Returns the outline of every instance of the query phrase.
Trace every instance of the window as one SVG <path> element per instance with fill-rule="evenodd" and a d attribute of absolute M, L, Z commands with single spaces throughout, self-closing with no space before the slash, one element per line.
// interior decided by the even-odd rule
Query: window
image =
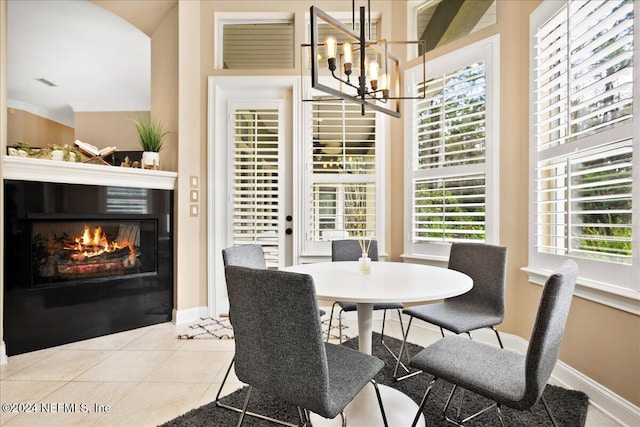
<path fill-rule="evenodd" d="M 359 105 L 322 96 L 314 96 L 307 111 L 310 125 L 306 155 L 305 193 L 305 240 L 303 244 L 303 254 L 325 255 L 329 253 L 331 240 L 364 237 L 382 239 L 380 205 L 379 200 L 384 195 L 380 177 L 382 168 L 378 154 L 381 149 L 378 136 L 381 128 L 377 113 L 367 109 L 363 115 Z"/>
<path fill-rule="evenodd" d="M 579 262 L 581 283 L 609 292 L 628 295 L 628 290 L 639 292 L 637 238 L 634 234 L 633 216 L 637 217 L 638 203 L 633 200 L 634 189 L 633 166 L 637 165 L 638 125 L 633 113 L 638 106 L 633 95 L 634 58 L 637 47 L 634 43 L 634 10 L 639 6 L 630 0 L 601 2 L 589 1 L 544 2 L 532 16 L 532 114 L 531 169 L 532 197 L 530 270 L 551 270 L 568 256 Z"/>
<path fill-rule="evenodd" d="M 310 229 L 312 240 L 318 241 L 365 236 L 371 237 L 376 235 L 376 202 L 375 179 L 376 146 L 375 133 L 375 113 L 367 109 L 362 116 L 360 106 L 340 100 L 331 100 L 321 97 L 315 97 L 312 108 L 313 120 L 313 154 L 311 178 L 313 185 L 313 189 L 310 195 L 312 210 Z"/>
<path fill-rule="evenodd" d="M 246 20 L 230 20 L 221 22 L 221 57 L 219 68 L 228 69 L 294 69 L 294 24 L 292 20 L 273 20 L 269 21 L 259 20 L 250 21 Z"/>
<path fill-rule="evenodd" d="M 441 244 L 461 241 L 490 242 L 497 240 L 497 168 L 489 167 L 497 162 L 497 139 L 494 132 L 496 115 L 497 87 L 495 83 L 496 55 L 498 42 L 496 37 L 441 57 L 427 64 L 427 81 L 421 81 L 421 66 L 408 71 L 407 80 L 412 82 L 413 92 L 425 97 L 411 102 L 407 117 L 409 123 L 408 170 L 406 186 L 408 237 L 405 246 L 407 256 L 445 257 L 448 246 Z"/>

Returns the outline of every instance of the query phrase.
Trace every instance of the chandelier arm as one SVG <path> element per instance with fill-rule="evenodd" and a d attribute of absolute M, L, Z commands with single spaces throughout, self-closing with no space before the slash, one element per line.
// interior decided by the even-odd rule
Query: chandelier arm
<path fill-rule="evenodd" d="M 348 80 L 346 80 L 335 74 L 335 71 L 332 70 L 331 73 L 333 78 L 349 86 L 358 90 L 360 89 L 360 88 L 352 83 Z"/>

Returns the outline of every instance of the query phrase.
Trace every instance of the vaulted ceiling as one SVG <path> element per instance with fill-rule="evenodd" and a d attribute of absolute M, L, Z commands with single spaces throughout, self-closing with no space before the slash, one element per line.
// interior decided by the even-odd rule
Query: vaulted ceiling
<path fill-rule="evenodd" d="M 10 107 L 22 109 L 73 127 L 75 111 L 144 111 L 150 108 L 150 36 L 176 2 L 175 0 L 132 0 L 128 1 L 110 0 L 87 1 L 83 0 L 62 1 L 8 0 L 8 59 L 7 94 Z"/>

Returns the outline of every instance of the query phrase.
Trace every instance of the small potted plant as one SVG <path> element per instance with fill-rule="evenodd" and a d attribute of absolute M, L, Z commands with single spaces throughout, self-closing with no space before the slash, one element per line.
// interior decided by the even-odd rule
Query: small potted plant
<path fill-rule="evenodd" d="M 164 126 L 160 120 L 153 120 L 150 116 L 148 119 L 138 120 L 133 119 L 138 135 L 138 140 L 143 150 L 142 163 L 142 167 L 145 168 L 159 169 L 160 159 L 159 152 L 163 147 L 164 139 L 169 132 L 164 130 Z"/>

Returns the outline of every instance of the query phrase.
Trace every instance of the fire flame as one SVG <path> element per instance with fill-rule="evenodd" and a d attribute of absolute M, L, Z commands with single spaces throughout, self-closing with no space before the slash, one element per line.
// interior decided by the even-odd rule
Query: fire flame
<path fill-rule="evenodd" d="M 127 246 L 131 247 L 131 245 L 126 242 L 109 242 L 101 227 L 97 227 L 91 232 L 90 228 L 85 225 L 83 235 L 74 239 L 75 245 L 68 248 L 77 252 L 72 255 L 72 259 L 79 260 L 96 256 L 108 252 L 123 248 Z"/>

